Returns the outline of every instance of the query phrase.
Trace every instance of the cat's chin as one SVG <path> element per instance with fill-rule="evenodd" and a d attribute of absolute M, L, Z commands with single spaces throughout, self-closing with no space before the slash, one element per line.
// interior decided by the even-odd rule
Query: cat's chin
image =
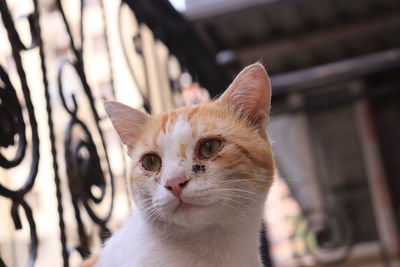
<path fill-rule="evenodd" d="M 185 201 L 180 200 L 177 205 L 173 212 L 175 213 L 178 212 L 195 212 L 201 209 L 209 208 L 209 205 L 204 205 L 192 203 Z"/>
<path fill-rule="evenodd" d="M 171 211 L 170 212 L 170 216 L 173 217 L 177 217 L 179 218 L 184 216 L 185 220 L 189 220 L 193 217 L 197 217 L 201 213 L 207 213 L 207 209 L 211 208 L 207 205 L 202 205 L 185 202 L 181 200 L 180 200 L 173 210 Z"/>
<path fill-rule="evenodd" d="M 191 229 L 189 230 L 195 231 L 200 230 L 208 226 L 210 220 L 211 210 L 213 208 L 208 205 L 204 205 L 191 203 L 180 200 L 175 202 L 173 207 L 167 211 L 164 210 L 167 221 L 181 227 Z"/>

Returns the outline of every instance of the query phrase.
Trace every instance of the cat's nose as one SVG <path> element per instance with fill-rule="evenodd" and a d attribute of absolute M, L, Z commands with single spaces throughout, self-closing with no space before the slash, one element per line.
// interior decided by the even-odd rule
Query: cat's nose
<path fill-rule="evenodd" d="M 179 177 L 167 180 L 165 184 L 165 188 L 171 192 L 174 196 L 179 197 L 180 197 L 182 191 L 189 181 L 186 176 L 183 176 Z"/>

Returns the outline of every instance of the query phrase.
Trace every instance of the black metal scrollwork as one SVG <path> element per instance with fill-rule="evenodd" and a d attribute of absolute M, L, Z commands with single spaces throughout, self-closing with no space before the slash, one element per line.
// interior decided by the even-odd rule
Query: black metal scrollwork
<path fill-rule="evenodd" d="M 28 266 L 32 266 L 37 256 L 38 239 L 36 231 L 36 227 L 31 208 L 25 200 L 25 196 L 33 187 L 38 170 L 39 156 L 39 139 L 36 119 L 24 68 L 22 64 L 21 54 L 24 50 L 28 50 L 23 44 L 14 25 L 13 20 L 8 8 L 6 1 L 0 1 L 0 10 L 3 23 L 7 31 L 9 41 L 15 45 L 11 45 L 12 53 L 19 78 L 24 100 L 24 106 L 27 111 L 31 132 L 31 159 L 30 170 L 25 181 L 21 187 L 15 190 L 8 188 L 0 183 L 0 195 L 4 197 L 8 198 L 12 201 L 11 214 L 16 229 L 21 229 L 22 225 L 19 211 L 19 207 L 22 207 L 29 225 L 31 241 Z M 25 123 L 22 114 L 23 111 L 15 90 L 4 68 L 0 65 L 0 77 L 1 81 L 0 86 L 0 121 L 2 125 L 0 132 L 1 142 L 0 147 L 4 148 L 15 145 L 15 139 L 18 138 L 16 153 L 13 159 L 7 159 L 7 157 L 0 153 L 0 167 L 8 169 L 18 166 L 24 160 L 27 143 L 25 129 Z M 30 15 L 31 31 L 32 36 L 36 35 L 35 29 L 33 24 L 34 20 Z M 35 42 L 33 40 L 30 49 L 35 47 Z"/>
<path fill-rule="evenodd" d="M 59 93 L 65 110 L 70 114 L 71 118 L 66 130 L 66 134 L 64 142 L 65 158 L 67 172 L 72 202 L 77 222 L 80 241 L 80 246 L 77 247 L 78 252 L 84 257 L 90 255 L 89 243 L 82 219 L 79 204 L 82 204 L 90 217 L 94 222 L 100 226 L 101 231 L 100 235 L 102 240 L 108 237 L 110 233 L 106 226 L 106 222 L 110 219 L 114 201 L 114 188 L 113 175 L 107 158 L 107 166 L 109 177 L 109 182 L 111 189 L 111 195 L 109 208 L 105 216 L 101 217 L 91 208 L 91 204 L 100 204 L 104 199 L 107 184 L 100 158 L 96 145 L 88 128 L 83 121 L 78 118 L 78 106 L 74 95 L 71 96 L 72 102 L 72 107 L 68 106 L 66 98 L 63 91 L 62 73 L 66 66 L 72 64 L 64 62 L 61 66 L 58 77 L 58 83 Z M 104 150 L 106 150 L 98 121 L 96 121 L 96 125 L 102 140 Z M 88 101 L 94 101 L 91 97 Z M 75 133 L 79 130 L 79 135 Z M 78 74 L 79 78 L 83 78 Z"/>
<path fill-rule="evenodd" d="M 95 106 L 95 100 L 93 96 L 92 91 L 86 77 L 83 58 L 84 36 L 83 32 L 84 8 L 84 2 L 80 1 L 80 19 L 79 23 L 80 48 L 73 36 L 61 2 L 57 0 L 57 5 L 63 19 L 70 41 L 70 47 L 75 57 L 73 62 L 64 62 L 59 69 L 58 80 L 58 85 L 59 93 L 64 109 L 70 114 L 70 121 L 68 124 L 64 141 L 65 159 L 67 174 L 72 202 L 78 227 L 80 243 L 76 250 L 84 257 L 90 256 L 90 245 L 81 214 L 80 204 L 82 204 L 92 221 L 100 226 L 100 236 L 103 241 L 111 234 L 106 225 L 111 216 L 114 204 L 114 176 L 111 169 L 104 139 L 100 125 L 100 117 Z M 102 165 L 96 144 L 89 129 L 85 124 L 78 116 L 78 105 L 74 94 L 71 95 L 73 105 L 69 108 L 63 88 L 63 72 L 66 66 L 72 67 L 81 83 L 82 88 L 89 103 L 94 123 L 100 140 L 100 144 L 106 162 Z M 95 212 L 92 206 L 101 203 L 105 198 L 107 186 L 110 188 L 110 201 L 108 209 L 105 215 L 101 216 Z M 81 134 L 75 136 L 74 131 L 79 129 Z M 104 37 L 106 35 L 105 28 L 104 30 Z"/>
<path fill-rule="evenodd" d="M 110 219 L 114 201 L 114 182 L 103 136 L 99 124 L 100 118 L 95 107 L 93 96 L 85 75 L 82 49 L 84 41 L 82 27 L 84 4 L 81 0 L 81 16 L 80 20 L 81 38 L 81 48 L 77 47 L 73 39 L 61 2 L 57 0 L 57 5 L 64 21 L 71 43 L 70 45 L 76 59 L 72 64 L 81 81 L 85 94 L 88 98 L 103 152 L 106 164 L 102 160 L 88 127 L 77 116 L 77 105 L 73 95 L 74 110 L 70 110 L 67 106 L 62 85 L 62 68 L 60 69 L 59 82 L 59 92 L 66 111 L 72 116 L 67 128 L 67 133 L 65 139 L 65 157 L 67 173 L 80 240 L 77 250 L 84 258 L 90 254 L 89 244 L 80 213 L 80 204 L 82 204 L 91 219 L 100 226 L 100 234 L 102 241 L 110 235 L 105 223 Z M 24 210 L 31 232 L 31 245 L 28 266 L 33 266 L 37 255 L 38 240 L 35 221 L 30 207 L 23 198 L 33 187 L 38 170 L 39 156 L 39 141 L 37 125 L 28 85 L 21 58 L 23 51 L 39 47 L 42 72 L 51 145 L 51 149 L 55 179 L 62 249 L 63 265 L 69 266 L 69 252 L 65 230 L 65 222 L 63 216 L 63 210 L 61 182 L 57 160 L 57 155 L 52 108 L 47 79 L 47 72 L 39 19 L 38 2 L 33 0 L 34 7 L 33 12 L 26 17 L 29 21 L 31 33 L 31 46 L 24 45 L 20 38 L 16 29 L 6 1 L 0 0 L 0 6 L 1 16 L 8 35 L 24 98 L 24 106 L 27 111 L 31 133 L 30 150 L 32 154 L 31 158 L 30 171 L 23 186 L 17 190 L 9 189 L 0 183 L 0 195 L 12 201 L 11 215 L 18 230 L 22 227 L 19 211 L 19 206 Z M 15 90 L 4 68 L 0 65 L 0 147 L 7 148 L 11 146 L 15 147 L 15 155 L 10 159 L 0 152 L 0 166 L 7 169 L 16 167 L 24 160 L 27 143 L 25 130 L 26 126 L 23 116 L 23 111 Z M 102 217 L 95 212 L 91 205 L 103 202 L 107 185 L 111 188 L 109 209 Z M 73 133 L 75 128 L 79 128 L 85 133 L 77 138 Z M 110 75 L 112 78 L 112 70 L 110 65 Z M 2 259 L 0 259 L 1 265 L 5 265 Z"/>
<path fill-rule="evenodd" d="M 2 127 L 0 131 L 0 146 L 5 148 L 15 145 L 15 138 L 18 134 L 18 147 L 13 159 L 9 160 L 0 153 L 0 165 L 4 168 L 11 168 L 16 166 L 21 163 L 21 162 L 24 157 L 26 147 L 25 124 L 22 115 L 22 109 L 14 89 L 5 70 L 0 65 L 0 78 L 2 82 L 0 94 L 0 123 Z"/>

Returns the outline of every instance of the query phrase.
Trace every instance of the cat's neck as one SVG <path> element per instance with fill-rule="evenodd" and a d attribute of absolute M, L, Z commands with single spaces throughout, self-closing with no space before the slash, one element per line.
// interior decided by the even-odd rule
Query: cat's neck
<path fill-rule="evenodd" d="M 180 229 L 179 226 L 166 224 L 162 225 L 149 223 L 142 215 L 139 215 L 144 227 L 144 234 L 148 238 L 157 243 L 167 244 L 166 248 L 175 250 L 185 254 L 189 254 L 193 251 L 193 254 L 203 259 L 205 258 L 213 262 L 224 260 L 237 264 L 231 265 L 221 262 L 215 265 L 216 266 L 244 266 L 239 264 L 242 261 L 247 264 L 251 260 L 254 264 L 251 266 L 258 266 L 260 258 L 259 253 L 260 231 L 262 219 L 262 209 L 255 208 L 253 213 L 235 219 L 224 225 L 211 225 L 198 231 L 189 231 L 184 229 Z"/>

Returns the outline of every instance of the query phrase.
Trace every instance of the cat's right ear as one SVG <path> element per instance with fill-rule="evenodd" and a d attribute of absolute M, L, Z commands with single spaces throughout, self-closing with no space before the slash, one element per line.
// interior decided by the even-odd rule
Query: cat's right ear
<path fill-rule="evenodd" d="M 130 149 L 143 132 L 146 124 L 150 118 L 150 116 L 138 110 L 118 102 L 111 101 L 104 104 L 106 112 L 123 143 Z"/>
<path fill-rule="evenodd" d="M 269 78 L 265 69 L 261 63 L 255 63 L 244 68 L 237 76 L 229 87 L 217 101 L 218 102 L 231 107 L 233 111 L 249 121 L 254 125 L 258 125 L 261 129 L 265 129 L 266 123 L 268 122 L 271 99 L 271 86 Z"/>

